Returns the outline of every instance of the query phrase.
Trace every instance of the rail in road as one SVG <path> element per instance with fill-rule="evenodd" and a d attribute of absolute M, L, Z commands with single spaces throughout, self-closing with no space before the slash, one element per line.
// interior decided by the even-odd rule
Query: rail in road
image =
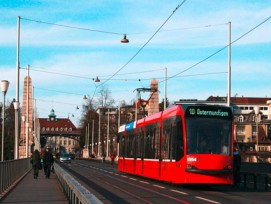
<path fill-rule="evenodd" d="M 226 186 L 206 188 L 195 186 L 191 187 L 187 186 L 173 185 L 148 179 L 118 172 L 117 167 L 109 164 L 103 164 L 99 162 L 92 162 L 88 160 L 75 160 L 70 164 L 62 164 L 61 167 L 71 174 L 82 185 L 97 197 L 102 202 L 106 204 L 113 203 L 183 203 L 213 203 L 217 204 L 221 203 L 264 203 L 270 203 L 271 192 L 264 189 L 244 188 L 241 184 L 241 188 L 234 188 L 231 186 Z"/>

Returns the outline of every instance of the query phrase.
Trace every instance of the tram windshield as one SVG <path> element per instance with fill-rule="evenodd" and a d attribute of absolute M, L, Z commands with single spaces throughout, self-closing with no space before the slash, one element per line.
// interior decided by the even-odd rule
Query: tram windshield
<path fill-rule="evenodd" d="M 190 117 L 192 118 L 187 118 L 186 122 L 187 138 L 187 154 L 214 154 L 231 155 L 231 141 L 232 125 L 232 121 L 223 119 L 213 118 L 206 118 Z"/>

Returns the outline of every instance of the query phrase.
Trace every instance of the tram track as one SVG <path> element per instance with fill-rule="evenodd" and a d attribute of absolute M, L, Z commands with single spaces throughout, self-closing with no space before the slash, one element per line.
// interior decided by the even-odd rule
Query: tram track
<path fill-rule="evenodd" d="M 88 165 L 77 161 L 77 165 L 81 168 L 86 168 L 92 171 L 91 172 L 95 171 L 95 176 L 91 176 L 91 179 L 89 176 L 80 174 L 77 167 L 76 171 L 66 165 L 62 165 L 67 171 L 80 180 L 80 183 L 89 189 L 94 190 L 99 193 L 103 197 L 101 202 L 108 203 L 149 203 L 147 204 L 156 203 L 165 203 L 165 201 L 172 201 L 169 203 L 177 203 L 190 204 L 191 202 L 179 197 L 182 195 L 188 195 L 185 193 L 177 193 L 173 191 L 171 193 L 167 193 L 163 192 L 165 187 L 157 184 L 152 184 L 143 180 L 136 178 L 131 177 L 97 167 Z M 125 199 L 122 197 L 112 193 L 111 189 L 116 189 L 120 192 L 125 195 Z M 170 195 L 173 193 L 176 193 L 177 196 Z M 127 202 L 127 194 L 129 198 Z M 106 188 L 101 186 L 108 186 Z"/>
<path fill-rule="evenodd" d="M 257 193 L 251 194 L 251 192 L 247 192 L 240 190 L 235 191 L 230 189 L 230 187 L 205 189 L 201 188 L 184 188 L 183 186 L 173 185 L 166 183 L 157 181 L 119 172 L 118 172 L 116 168 L 110 165 L 81 160 L 76 160 L 70 164 L 60 165 L 64 168 L 72 175 L 86 188 L 105 204 L 118 203 L 118 204 L 125 203 L 123 204 L 129 203 L 134 204 L 145 203 L 150 204 L 155 203 L 182 203 L 186 204 L 193 203 L 201 204 L 244 203 L 258 203 L 259 199 L 263 204 L 267 198 L 261 199 Z"/>

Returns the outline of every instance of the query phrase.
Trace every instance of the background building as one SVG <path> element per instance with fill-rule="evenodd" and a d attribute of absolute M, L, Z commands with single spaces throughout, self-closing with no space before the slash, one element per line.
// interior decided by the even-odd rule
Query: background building
<path fill-rule="evenodd" d="M 52 150 L 53 154 L 62 153 L 70 153 L 79 155 L 81 151 L 80 144 L 80 137 L 81 133 L 79 129 L 76 128 L 69 118 L 57 118 L 53 109 L 52 109 L 50 115 L 49 113 L 48 118 L 38 118 L 38 134 L 40 138 L 41 148 L 48 147 Z"/>

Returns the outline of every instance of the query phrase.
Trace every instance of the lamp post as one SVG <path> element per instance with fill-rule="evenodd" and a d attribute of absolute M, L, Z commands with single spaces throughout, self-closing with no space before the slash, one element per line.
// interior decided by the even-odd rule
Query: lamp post
<path fill-rule="evenodd" d="M 91 147 L 92 147 L 91 152 L 92 156 L 94 153 L 94 148 L 93 150 L 94 146 L 94 120 L 92 120 L 92 138 Z"/>
<path fill-rule="evenodd" d="M 167 91 L 167 68 L 165 68 L 165 80 L 164 84 L 165 82 L 164 87 L 164 108 L 163 106 L 164 110 L 163 108 L 164 111 L 166 109 L 166 105 Z"/>
<path fill-rule="evenodd" d="M 255 114 L 256 118 L 255 116 L 256 128 L 256 150 L 258 153 L 258 119 L 259 111 L 259 107 L 254 107 Z M 258 162 L 258 158 L 257 156 L 257 160 Z"/>
<path fill-rule="evenodd" d="M 18 159 L 18 151 L 19 129 L 19 81 L 20 77 L 19 77 L 20 59 L 20 16 L 18 16 L 17 25 L 17 51 L 16 56 L 17 54 L 16 67 L 16 97 L 14 106 L 15 110 L 15 145 L 14 150 L 15 148 L 14 155 L 14 159 Z"/>
<path fill-rule="evenodd" d="M 25 145 L 26 145 L 25 141 L 26 131 L 27 133 L 26 126 L 26 117 L 24 114 L 21 118 L 21 120 L 25 125 L 23 136 L 23 139 L 22 144 Z"/>
<path fill-rule="evenodd" d="M 18 125 L 18 123 L 16 123 L 16 120 L 18 120 L 16 117 L 18 117 L 18 113 L 17 115 L 19 108 L 19 102 L 17 101 L 16 100 L 13 104 L 15 112 L 15 137 L 14 146 L 14 158 L 15 160 L 18 159 L 18 145 L 19 141 L 17 129 L 19 128 L 16 128 L 16 125 Z"/>
<path fill-rule="evenodd" d="M 9 83 L 10 82 L 6 80 L 2 80 L 1 83 L 1 88 L 3 95 L 3 99 L 2 114 L 2 148 L 1 157 L 1 161 L 4 161 L 4 135 L 5 119 L 5 99 L 6 93 L 8 89 Z"/>
<path fill-rule="evenodd" d="M 110 140 L 109 135 L 109 118 L 110 120 L 109 115 L 109 110 L 108 108 L 108 113 L 107 126 L 107 138 L 106 143 L 107 141 L 107 158 L 109 155 L 109 138 Z"/>
<path fill-rule="evenodd" d="M 99 127 L 98 131 L 99 129 L 98 134 L 98 146 L 97 149 L 98 147 L 97 153 L 98 151 L 98 157 L 100 157 L 100 140 L 101 132 L 100 128 L 101 122 L 101 115 L 100 117 L 101 112 L 100 114 L 101 110 L 99 107 L 99 125 L 98 123 Z"/>
<path fill-rule="evenodd" d="M 228 25 L 229 29 L 228 27 L 228 89 L 227 102 L 227 106 L 231 107 L 230 106 L 231 92 L 231 22 L 229 22 Z"/>

